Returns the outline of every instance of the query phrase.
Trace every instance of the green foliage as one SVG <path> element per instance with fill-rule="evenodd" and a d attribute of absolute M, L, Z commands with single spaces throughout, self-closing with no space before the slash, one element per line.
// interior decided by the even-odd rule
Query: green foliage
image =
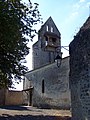
<path fill-rule="evenodd" d="M 30 0 L 29 0 L 28 5 L 19 0 L 0 0 L 0 87 L 11 87 L 12 83 L 13 75 L 16 81 L 18 79 L 20 80 L 21 78 L 27 70 L 27 69 L 28 68 L 21 63 L 25 62 L 25 56 L 29 54 L 29 49 L 27 46 L 29 40 L 33 40 L 33 38 L 35 35 L 36 31 L 33 26 L 37 24 L 37 23 L 41 21 L 40 12 L 39 14 L 38 8 L 38 4 L 36 3 L 33 5 Z M 29 37 L 24 37 L 27 36 Z"/>

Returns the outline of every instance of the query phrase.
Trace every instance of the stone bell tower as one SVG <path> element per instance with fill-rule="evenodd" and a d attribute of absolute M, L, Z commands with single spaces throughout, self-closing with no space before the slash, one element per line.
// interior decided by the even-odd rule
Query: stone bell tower
<path fill-rule="evenodd" d="M 48 19 L 41 28 L 38 32 L 38 40 L 33 46 L 33 69 L 34 69 L 50 64 L 54 62 L 55 62 L 55 58 L 58 53 L 61 57 L 61 35 L 54 22 L 50 16 Z"/>

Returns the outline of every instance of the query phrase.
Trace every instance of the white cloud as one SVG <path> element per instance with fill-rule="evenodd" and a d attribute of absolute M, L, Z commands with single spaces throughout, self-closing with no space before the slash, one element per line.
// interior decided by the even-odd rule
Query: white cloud
<path fill-rule="evenodd" d="M 75 12 L 70 13 L 68 17 L 69 18 L 65 20 L 64 23 L 64 24 L 68 25 L 74 22 L 74 21 L 77 17 L 79 13 L 77 11 L 73 11 Z"/>
<path fill-rule="evenodd" d="M 72 17 L 76 17 L 78 14 L 77 10 L 75 13 L 74 11 L 71 15 Z"/>
<path fill-rule="evenodd" d="M 68 19 L 69 22 L 75 20 L 78 15 L 78 13 L 79 12 L 76 11 L 72 12 Z"/>
<path fill-rule="evenodd" d="M 86 0 L 79 0 L 79 1 L 72 5 L 72 10 L 70 14 L 69 15 L 67 22 L 73 22 L 78 16 L 81 11 L 83 11 L 83 7 L 84 8 L 86 4 L 85 5 Z M 88 5 L 90 3 L 89 1 Z"/>
<path fill-rule="evenodd" d="M 82 3 L 86 1 L 87 0 L 81 0 L 78 2 Z"/>
<path fill-rule="evenodd" d="M 79 9 L 80 8 L 80 4 L 78 3 L 77 3 L 73 5 L 73 10 L 75 10 L 75 11 Z"/>
<path fill-rule="evenodd" d="M 90 2 L 87 2 L 86 7 L 90 8 L 88 7 L 90 7 Z"/>
<path fill-rule="evenodd" d="M 78 16 L 80 7 L 81 7 L 79 2 L 73 5 L 72 6 L 72 10 L 70 15 L 69 18 L 70 21 L 74 20 L 77 16 Z"/>
<path fill-rule="evenodd" d="M 71 17 L 73 17 L 77 16 L 80 12 L 86 5 L 86 0 L 79 0 L 79 1 L 71 7 L 73 8 L 72 11 Z M 87 3 L 90 4 L 90 2 Z"/>

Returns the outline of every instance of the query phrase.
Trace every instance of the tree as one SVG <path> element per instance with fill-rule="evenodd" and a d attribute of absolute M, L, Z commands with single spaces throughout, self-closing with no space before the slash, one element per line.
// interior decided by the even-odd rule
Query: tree
<path fill-rule="evenodd" d="M 3 87 L 11 87 L 13 83 L 12 80 L 14 75 L 14 79 L 17 80 L 17 79 L 21 80 L 22 77 L 28 69 L 27 68 L 27 67 L 22 64 L 25 60 L 26 55 L 30 54 L 29 53 L 29 49 L 27 46 L 29 40 L 33 40 L 33 38 L 35 35 L 36 31 L 33 26 L 37 24 L 37 23 L 41 21 L 41 16 L 38 10 L 38 4 L 36 3 L 32 4 L 30 0 L 29 0 L 28 4 L 23 3 L 21 0 L 0 0 L 0 88 Z M 29 37 L 26 37 L 27 36 Z"/>

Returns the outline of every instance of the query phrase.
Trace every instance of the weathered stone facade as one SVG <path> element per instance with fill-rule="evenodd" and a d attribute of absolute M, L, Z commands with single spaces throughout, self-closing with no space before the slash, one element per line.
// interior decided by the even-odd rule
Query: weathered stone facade
<path fill-rule="evenodd" d="M 72 114 L 72 119 L 75 120 L 90 120 L 90 17 L 89 17 L 83 26 L 78 33 L 74 38 L 74 39 L 70 44 L 70 82 L 71 94 L 71 98 Z"/>
<path fill-rule="evenodd" d="M 32 98 L 32 104 L 33 106 L 37 106 L 43 108 L 49 108 L 47 107 L 52 108 L 58 108 L 69 109 L 70 107 L 70 102 L 71 104 L 70 98 L 69 81 L 69 57 L 67 57 L 63 59 L 60 68 L 57 67 L 56 63 L 53 63 L 49 65 L 42 67 L 38 69 L 34 70 L 31 71 L 26 74 L 26 78 L 28 79 L 24 87 L 26 87 L 23 89 L 28 88 L 30 87 L 28 86 L 34 86 L 34 88 Z M 43 80 L 44 82 L 44 88 L 42 88 L 43 86 Z M 44 91 L 41 90 L 45 89 L 44 90 Z M 28 81 L 29 80 L 31 81 Z"/>
<path fill-rule="evenodd" d="M 69 80 L 69 57 L 63 58 L 60 67 L 57 67 L 57 65 L 55 61 L 55 59 L 57 55 L 61 56 L 61 37 L 60 33 L 57 28 L 51 17 L 50 17 L 41 28 L 39 31 L 38 36 L 38 40 L 33 46 L 33 70 L 25 74 L 24 88 L 25 92 L 26 90 L 28 91 L 24 94 L 25 96 L 25 102 L 26 104 L 28 100 L 33 106 L 36 106 L 42 108 L 58 108 L 69 109 L 70 107 L 70 99 Z M 30 93 L 32 86 L 33 88 L 33 89 L 32 93 Z M 27 95 L 29 96 L 26 96 Z M 29 98 L 31 99 L 28 99 Z"/>

